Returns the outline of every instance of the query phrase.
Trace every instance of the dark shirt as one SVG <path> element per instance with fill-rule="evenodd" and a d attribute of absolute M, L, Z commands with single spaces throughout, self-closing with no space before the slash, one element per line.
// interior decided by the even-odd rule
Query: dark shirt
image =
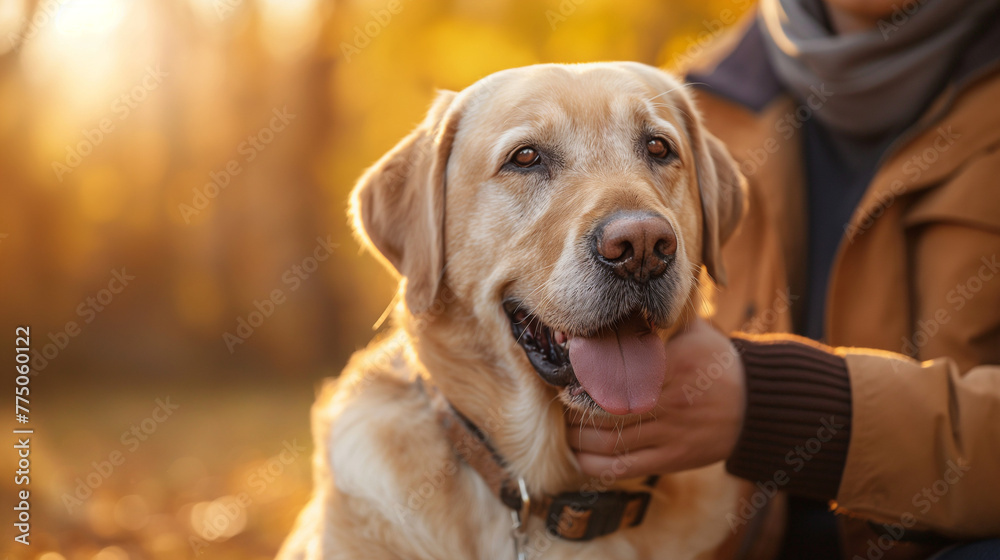
<path fill-rule="evenodd" d="M 835 410 L 848 426 L 837 435 L 844 438 L 843 444 L 823 446 L 823 457 L 816 457 L 784 487 L 791 496 L 787 517 L 786 540 L 780 557 L 784 560 L 840 558 L 838 530 L 827 501 L 835 497 L 846 459 L 852 417 L 850 379 L 843 359 L 811 346 L 790 342 L 766 344 L 735 340 L 734 344 L 742 348 L 747 382 L 747 420 L 736 449 L 727 462 L 728 471 L 747 480 L 765 481 L 786 466 L 784 450 L 792 448 L 803 433 L 815 433 L 818 421 L 810 411 L 788 405 L 777 396 L 789 397 L 799 402 L 823 400 L 823 410 Z M 898 133 L 867 142 L 832 134 L 812 118 L 804 123 L 802 135 L 808 222 L 805 270 L 808 283 L 796 331 L 815 340 L 823 340 L 829 279 L 840 244 L 851 242 L 844 229 L 873 178 L 882 157 Z M 785 90 L 777 77 L 764 50 L 760 26 L 756 22 L 748 27 L 736 48 L 708 74 L 690 74 L 687 81 L 759 113 Z M 949 82 L 957 88 L 974 81 L 1000 59 L 1000 20 L 986 23 L 982 34 L 974 39 L 954 66 Z"/>
<path fill-rule="evenodd" d="M 864 141 L 833 134 L 815 119 L 808 119 L 803 126 L 803 152 L 805 163 L 808 235 L 807 246 L 807 280 L 803 318 L 798 330 L 801 335 L 820 341 L 826 339 L 824 327 L 827 293 L 831 270 L 840 244 L 850 242 L 850 237 L 844 234 L 853 213 L 872 179 L 878 162 L 888 142 L 884 140 Z"/>

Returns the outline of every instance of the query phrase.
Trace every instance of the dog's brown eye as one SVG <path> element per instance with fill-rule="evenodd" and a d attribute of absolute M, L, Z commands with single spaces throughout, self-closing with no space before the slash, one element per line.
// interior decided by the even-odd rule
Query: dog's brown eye
<path fill-rule="evenodd" d="M 540 157 L 536 149 L 529 147 L 528 146 L 517 151 L 512 158 L 513 163 L 520 167 L 530 167 L 538 163 Z"/>
<path fill-rule="evenodd" d="M 666 141 L 660 138 L 652 138 L 647 143 L 647 149 L 650 155 L 659 159 L 663 159 L 669 156 L 671 152 L 670 148 Z"/>

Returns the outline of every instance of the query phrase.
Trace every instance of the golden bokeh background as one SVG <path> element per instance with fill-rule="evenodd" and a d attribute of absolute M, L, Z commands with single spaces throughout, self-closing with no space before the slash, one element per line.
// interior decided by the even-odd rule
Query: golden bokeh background
<path fill-rule="evenodd" d="M 12 365 L 15 326 L 31 325 L 34 372 L 31 383 L 31 547 L 12 543 L 13 476 L 2 476 L 3 549 L 15 559 L 96 560 L 272 557 L 310 491 L 308 408 L 319 379 L 336 374 L 351 352 L 365 345 L 395 289 L 393 278 L 359 250 L 346 223 L 346 198 L 355 178 L 420 120 L 436 88 L 461 89 L 495 70 L 537 63 L 631 59 L 667 67 L 683 66 L 751 6 L 749 0 L 432 0 L 0 0 L 0 326 L 0 358 Z M 16 459 L 4 442 L 0 469 L 13 473 Z M 4 424 L 17 428 L 12 405 Z"/>

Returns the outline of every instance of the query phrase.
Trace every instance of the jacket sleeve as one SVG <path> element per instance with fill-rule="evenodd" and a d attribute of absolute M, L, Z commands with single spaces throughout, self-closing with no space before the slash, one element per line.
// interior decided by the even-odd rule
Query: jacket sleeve
<path fill-rule="evenodd" d="M 930 531 L 951 537 L 970 538 L 1000 535 L 1000 366 L 976 366 L 963 374 L 952 359 L 943 358 L 921 363 L 899 354 L 850 348 L 833 349 L 793 335 L 737 336 L 732 340 L 742 358 L 747 376 L 747 414 L 737 446 L 727 463 L 728 472 L 766 486 L 775 485 L 795 495 L 835 501 L 838 511 L 907 530 Z"/>
<path fill-rule="evenodd" d="M 1000 366 L 978 366 L 962 373 L 952 359 L 942 358 L 921 363 L 895 354 L 846 349 L 842 352 L 851 376 L 853 412 L 851 439 L 837 501 L 838 509 L 885 523 L 916 529 L 927 529 L 954 537 L 980 537 L 1000 535 Z"/>
<path fill-rule="evenodd" d="M 960 177 L 926 194 L 910 210 L 907 225 L 913 243 L 911 285 L 913 334 L 900 342 L 899 350 L 917 355 L 920 362 L 897 354 L 848 349 L 839 350 L 848 367 L 852 392 L 852 435 L 836 504 L 841 510 L 886 523 L 924 528 L 953 537 L 1000 536 L 1000 365 L 1000 350 L 1000 235 L 1000 204 L 994 184 L 1000 160 L 993 156 L 968 164 Z"/>
<path fill-rule="evenodd" d="M 829 501 L 836 496 L 844 470 L 851 430 L 851 386 L 846 361 L 831 348 L 791 335 L 738 336 L 733 337 L 733 343 L 742 360 L 746 377 L 747 403 L 743 426 L 737 445 L 726 466 L 730 473 L 758 483 L 763 487 L 775 486 L 791 494 Z"/>

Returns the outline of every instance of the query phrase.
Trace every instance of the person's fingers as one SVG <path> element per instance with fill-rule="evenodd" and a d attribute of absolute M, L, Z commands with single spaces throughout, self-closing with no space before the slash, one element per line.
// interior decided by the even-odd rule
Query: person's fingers
<path fill-rule="evenodd" d="M 635 425 L 622 428 L 599 429 L 584 427 L 570 427 L 567 432 L 567 440 L 572 449 L 583 452 L 607 455 L 632 451 L 637 451 L 663 443 L 667 436 L 664 432 L 664 426 L 653 423 L 647 423 L 643 425 Z"/>
<path fill-rule="evenodd" d="M 605 430 L 597 430 L 590 428 L 585 428 L 576 430 L 571 429 L 568 435 L 568 443 L 573 450 L 582 452 L 606 455 L 612 455 L 620 447 L 622 451 L 626 450 L 628 446 L 619 437 L 617 431 L 613 433 Z"/>
<path fill-rule="evenodd" d="M 649 448 L 643 450 L 615 455 L 603 455 L 588 453 L 577 453 L 576 457 L 584 474 L 593 477 L 601 477 L 602 481 L 610 476 L 621 478 L 627 478 L 645 476 L 664 473 L 669 460 L 666 452 L 661 448 Z"/>
<path fill-rule="evenodd" d="M 611 417 L 602 415 L 596 416 L 590 412 L 581 411 L 576 409 L 571 409 L 567 411 L 566 421 L 567 425 L 576 427 L 583 426 L 599 429 L 610 429 L 628 426 L 650 421 L 650 417 L 643 416 Z"/>

